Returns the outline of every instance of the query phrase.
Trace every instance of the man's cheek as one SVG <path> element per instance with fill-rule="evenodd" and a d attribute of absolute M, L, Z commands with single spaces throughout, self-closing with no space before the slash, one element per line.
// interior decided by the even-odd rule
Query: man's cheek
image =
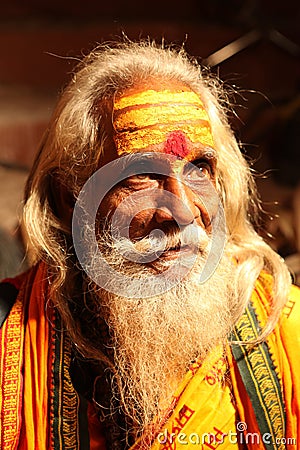
<path fill-rule="evenodd" d="M 203 177 L 203 181 L 192 183 L 186 183 L 193 192 L 195 196 L 195 201 L 202 214 L 208 215 L 211 221 L 217 214 L 220 207 L 220 198 L 218 193 L 216 190 L 214 185 L 210 179 Z"/>
<path fill-rule="evenodd" d="M 108 219 L 114 212 L 118 206 L 124 199 L 126 195 L 122 191 L 122 190 L 115 186 L 112 190 L 107 193 L 101 202 L 98 209 L 98 213 L 100 214 L 101 218 L 106 218 Z"/>
<path fill-rule="evenodd" d="M 101 228 L 110 233 L 113 237 L 120 238 L 127 238 L 134 240 L 146 236 L 150 231 L 150 225 L 155 214 L 155 208 L 143 209 L 140 205 L 140 207 L 130 200 L 130 196 L 119 194 L 103 201 L 98 211 L 97 220 L 100 225 L 99 230 L 101 233 Z"/>

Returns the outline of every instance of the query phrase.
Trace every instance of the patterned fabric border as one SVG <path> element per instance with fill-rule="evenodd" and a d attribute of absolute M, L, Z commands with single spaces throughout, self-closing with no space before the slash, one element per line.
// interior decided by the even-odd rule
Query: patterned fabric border
<path fill-rule="evenodd" d="M 71 346 L 69 340 L 64 332 L 57 331 L 58 327 L 53 335 L 54 345 L 53 375 L 52 398 L 52 429 L 53 437 L 52 441 L 54 450 L 80 450 L 79 426 L 78 422 L 79 400 L 78 396 L 72 384 L 69 371 L 71 356 Z"/>
<path fill-rule="evenodd" d="M 264 444 L 267 450 L 285 450 L 284 444 L 276 444 L 276 437 L 284 443 L 285 431 L 285 415 L 282 394 L 280 384 L 272 361 L 269 352 L 267 344 L 264 342 L 260 344 L 250 347 L 248 345 L 232 344 L 232 352 L 238 366 L 239 371 L 246 389 L 251 401 L 259 428 L 262 435 L 268 433 L 272 438 L 272 442 L 268 444 Z M 237 326 L 231 336 L 231 340 L 246 341 L 257 338 L 259 330 L 259 327 L 256 315 L 252 305 L 249 305 L 240 319 Z"/>
<path fill-rule="evenodd" d="M 17 448 L 19 432 L 20 432 L 21 420 L 20 416 L 22 397 L 22 378 L 20 377 L 23 360 L 22 356 L 23 352 L 24 333 L 23 332 L 23 319 L 24 315 L 22 301 L 16 300 L 9 316 L 3 325 L 0 335 L 0 448 L 3 450 L 13 450 Z"/>

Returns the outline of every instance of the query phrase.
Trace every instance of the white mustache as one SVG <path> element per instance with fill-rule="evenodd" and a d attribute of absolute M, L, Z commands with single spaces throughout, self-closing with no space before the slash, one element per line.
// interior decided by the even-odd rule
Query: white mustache
<path fill-rule="evenodd" d="M 180 249 L 188 247 L 194 252 L 200 251 L 204 251 L 208 245 L 209 239 L 205 231 L 197 225 L 192 224 L 185 227 L 182 231 L 174 232 L 169 234 L 165 233 L 161 230 L 155 230 L 145 237 L 135 242 L 125 237 L 114 237 L 113 240 L 115 249 L 127 259 L 140 263 L 150 262 L 158 258 L 163 253 L 171 249 L 180 251 Z"/>

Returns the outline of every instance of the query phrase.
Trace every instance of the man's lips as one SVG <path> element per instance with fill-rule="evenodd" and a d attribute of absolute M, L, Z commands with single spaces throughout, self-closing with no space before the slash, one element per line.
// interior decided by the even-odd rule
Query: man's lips
<path fill-rule="evenodd" d="M 168 269 L 171 265 L 177 264 L 177 260 L 179 263 L 181 258 L 183 259 L 188 258 L 189 259 L 195 257 L 198 250 L 198 247 L 195 245 L 183 245 L 181 246 L 179 245 L 174 247 L 170 247 L 161 253 L 156 256 L 158 257 L 145 265 L 152 269 L 156 272 L 159 273 L 164 271 Z"/>
<path fill-rule="evenodd" d="M 184 254 L 189 254 L 195 253 L 196 249 L 197 248 L 193 245 L 187 245 L 179 246 L 181 245 L 176 245 L 176 246 L 169 248 L 160 254 L 159 258 L 157 259 L 165 259 L 163 260 L 172 259 L 176 259 L 180 256 Z"/>

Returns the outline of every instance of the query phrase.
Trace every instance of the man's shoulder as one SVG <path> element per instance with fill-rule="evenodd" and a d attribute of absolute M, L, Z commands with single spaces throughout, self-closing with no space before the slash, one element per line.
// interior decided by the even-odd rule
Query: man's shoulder
<path fill-rule="evenodd" d="M 22 284 L 28 273 L 28 271 L 26 271 L 12 278 L 6 278 L 1 280 L 0 283 L 0 287 L 9 285 L 12 286 L 18 290 L 19 290 Z"/>
<path fill-rule="evenodd" d="M 279 320 L 276 329 L 279 330 L 280 334 L 284 339 L 298 341 L 300 347 L 300 288 L 295 285 L 291 285 L 280 314 Z M 263 272 L 257 281 L 252 298 L 260 319 L 265 318 L 261 322 L 265 322 L 270 314 L 272 309 L 273 299 L 273 290 L 274 280 L 271 274 Z"/>
<path fill-rule="evenodd" d="M 274 281 L 273 276 L 265 272 L 262 272 L 259 277 L 255 286 L 255 292 L 259 297 L 261 302 L 263 302 L 266 309 L 269 313 L 271 308 L 273 299 L 273 294 L 272 296 Z M 300 315 L 300 287 L 293 284 L 290 287 L 285 303 L 282 310 L 282 317 L 288 317 L 292 315 L 293 320 L 296 314 L 299 319 Z"/>
<path fill-rule="evenodd" d="M 279 341 L 281 341 L 280 348 L 285 349 L 284 351 L 288 354 L 294 354 L 300 352 L 300 288 L 295 285 L 291 285 L 289 292 L 287 296 L 286 301 L 283 307 L 277 324 L 272 334 L 273 338 L 277 341 L 277 345 L 279 345 Z M 273 298 L 270 298 L 271 303 Z"/>
<path fill-rule="evenodd" d="M 292 285 L 290 289 L 289 295 L 287 301 L 284 306 L 282 311 L 281 320 L 281 327 L 289 327 L 289 330 L 295 329 L 300 338 L 300 289 L 297 285 Z"/>
<path fill-rule="evenodd" d="M 28 272 L 25 272 L 13 278 L 6 278 L 0 282 L 0 329 L 8 316 L 18 296 L 19 291 L 24 281 L 28 275 Z"/>

